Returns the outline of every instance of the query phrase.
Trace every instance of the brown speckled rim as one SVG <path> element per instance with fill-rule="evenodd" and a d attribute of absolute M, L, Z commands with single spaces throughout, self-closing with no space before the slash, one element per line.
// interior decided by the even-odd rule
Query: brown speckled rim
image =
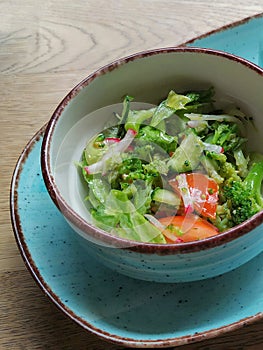
<path fill-rule="evenodd" d="M 263 222 L 263 211 L 257 214 L 247 221 L 225 232 L 203 240 L 193 242 L 177 244 L 154 244 L 137 242 L 113 236 L 108 233 L 89 224 L 72 209 L 66 202 L 60 193 L 56 185 L 52 172 L 49 155 L 53 134 L 59 119 L 64 109 L 73 98 L 85 87 L 97 78 L 123 65 L 132 61 L 154 55 L 186 52 L 191 53 L 201 53 L 206 55 L 219 56 L 225 59 L 237 62 L 251 69 L 263 77 L 263 70 L 258 66 L 242 58 L 231 54 L 216 50 L 192 47 L 169 47 L 145 51 L 120 59 L 101 68 L 76 85 L 62 101 L 53 114 L 47 126 L 43 142 L 41 154 L 41 164 L 43 176 L 46 186 L 51 197 L 58 208 L 68 220 L 74 224 L 77 228 L 86 233 L 87 237 L 91 236 L 103 243 L 111 245 L 120 248 L 124 248 L 143 253 L 153 253 L 163 255 L 178 253 L 187 253 L 212 248 L 226 243 L 249 232 Z"/>
<path fill-rule="evenodd" d="M 10 193 L 10 205 L 11 219 L 16 241 L 26 266 L 41 289 L 50 299 L 56 306 L 62 312 L 73 321 L 80 325 L 83 329 L 92 333 L 104 340 L 123 346 L 133 348 L 164 348 L 189 344 L 213 338 L 249 325 L 254 323 L 263 319 L 263 312 L 259 312 L 252 316 L 241 319 L 238 321 L 218 328 L 203 332 L 190 334 L 185 336 L 173 338 L 151 340 L 143 339 L 136 340 L 132 338 L 124 338 L 101 330 L 86 321 L 74 313 L 70 308 L 65 305 L 57 294 L 55 294 L 42 276 L 35 262 L 32 257 L 26 242 L 26 238 L 20 221 L 19 210 L 17 203 L 18 197 L 18 186 L 21 172 L 23 171 L 23 166 L 27 160 L 29 154 L 37 142 L 40 142 L 45 130 L 45 125 L 31 140 L 27 145 L 19 158 L 14 171 L 11 184 Z"/>

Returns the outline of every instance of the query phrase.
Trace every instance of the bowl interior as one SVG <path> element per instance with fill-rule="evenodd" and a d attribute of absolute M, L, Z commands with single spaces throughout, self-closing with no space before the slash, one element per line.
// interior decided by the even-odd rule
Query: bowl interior
<path fill-rule="evenodd" d="M 127 94 L 134 97 L 134 101 L 146 103 L 145 108 L 150 104 L 158 104 L 172 89 L 178 92 L 207 88 L 214 85 L 216 93 L 215 98 L 220 108 L 226 104 L 233 103 L 248 115 L 253 116 L 255 128 L 252 124 L 247 130 L 248 144 L 249 150 L 263 152 L 263 146 L 260 141 L 263 136 L 262 125 L 263 100 L 261 92 L 263 88 L 263 78 L 261 69 L 251 65 L 245 61 L 226 54 L 214 52 L 208 50 L 183 48 L 183 49 L 166 50 L 147 53 L 119 61 L 103 69 L 86 79 L 71 92 L 56 111 L 53 117 L 56 122 L 49 128 L 50 138 L 50 171 L 55 180 L 59 193 L 72 209 L 84 220 L 90 222 L 89 212 L 85 205 L 84 199 L 87 194 L 87 189 L 77 171 L 76 162 L 80 160 L 82 152 L 88 140 L 107 126 L 117 124 L 113 112 L 121 113 L 123 97 Z M 144 107 L 142 104 L 137 107 Z"/>

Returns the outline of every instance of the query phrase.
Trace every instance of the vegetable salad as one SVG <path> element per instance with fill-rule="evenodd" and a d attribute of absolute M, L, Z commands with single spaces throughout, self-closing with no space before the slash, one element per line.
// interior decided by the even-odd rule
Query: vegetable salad
<path fill-rule="evenodd" d="M 245 221 L 263 208 L 263 201 L 261 193 L 261 185 L 263 177 L 263 156 L 254 153 L 246 154 L 245 149 L 247 140 L 244 135 L 247 123 L 253 123 L 253 120 L 232 104 L 221 110 L 215 108 L 214 89 L 210 88 L 206 90 L 177 93 L 172 90 L 158 106 L 143 110 L 133 110 L 132 105 L 133 98 L 129 96 L 124 97 L 122 115 L 116 114 L 116 125 L 105 129 L 88 141 L 80 163 L 82 175 L 87 184 L 87 202 L 94 224 L 112 234 L 123 238 L 142 242 L 157 243 L 181 243 L 199 240 L 213 236 Z"/>

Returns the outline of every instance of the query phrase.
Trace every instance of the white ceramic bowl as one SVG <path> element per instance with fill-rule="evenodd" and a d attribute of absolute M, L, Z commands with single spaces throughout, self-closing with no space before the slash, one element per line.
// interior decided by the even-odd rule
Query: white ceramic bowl
<path fill-rule="evenodd" d="M 262 118 L 263 104 L 263 71 L 257 66 L 241 58 L 214 50 L 182 47 L 180 48 L 168 48 L 142 52 L 119 60 L 100 69 L 86 78 L 70 91 L 56 109 L 47 126 L 42 147 L 41 160 L 44 180 L 51 197 L 68 222 L 76 230 L 76 235 L 87 250 L 107 266 L 129 276 L 146 280 L 162 282 L 181 282 L 204 279 L 227 272 L 245 263 L 263 251 L 263 239 L 262 230 L 263 212 L 259 213 L 244 223 L 213 237 L 189 243 L 163 245 L 137 242 L 121 239 L 93 226 L 88 211 L 83 202 L 86 190 L 73 163 L 79 159 L 88 139 L 103 129 L 106 123 L 114 122 L 108 117 L 109 105 L 116 112 L 117 104 L 121 103 L 124 95 L 130 94 L 139 102 L 155 104 L 171 90 L 180 91 L 205 88 L 212 85 L 216 91 L 216 100 L 223 104 L 231 101 L 240 107 L 246 113 L 253 116 L 256 127 L 248 129 L 249 148 L 263 153 L 263 122 Z"/>

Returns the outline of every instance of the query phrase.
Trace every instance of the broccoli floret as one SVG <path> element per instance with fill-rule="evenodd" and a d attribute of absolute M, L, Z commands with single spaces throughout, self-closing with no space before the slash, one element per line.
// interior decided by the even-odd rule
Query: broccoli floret
<path fill-rule="evenodd" d="M 123 190 L 125 188 L 134 181 L 139 180 L 147 180 L 151 181 L 155 174 L 151 174 L 145 173 L 145 172 L 143 168 L 143 161 L 137 158 L 127 158 L 113 170 L 113 178 L 109 178 L 112 187 L 115 188 L 119 189 L 119 185 Z"/>
<path fill-rule="evenodd" d="M 238 173 L 233 164 L 227 161 L 227 159 L 226 155 L 222 153 L 218 154 L 213 152 L 207 152 L 206 155 L 201 158 L 201 160 L 202 164 L 209 176 L 213 178 L 218 184 L 222 184 L 226 185 L 230 181 L 241 181 L 241 179 Z"/>
<path fill-rule="evenodd" d="M 228 162 L 226 162 L 221 164 L 220 170 L 219 172 L 221 176 L 225 179 L 224 184 L 224 185 L 228 185 L 233 181 L 238 181 L 236 182 L 242 181 L 239 175 L 238 176 L 238 172 L 232 163 Z"/>
<path fill-rule="evenodd" d="M 223 197 L 227 206 L 231 214 L 231 217 L 229 221 L 229 227 L 234 226 L 243 222 L 258 212 L 263 209 L 263 198 L 261 192 L 261 185 L 263 178 L 263 160 L 252 165 L 247 176 L 243 181 L 232 179 L 232 181 L 229 180 L 228 185 L 222 189 L 223 193 Z M 221 217 L 225 217 L 222 214 Z"/>
<path fill-rule="evenodd" d="M 161 158 L 157 156 L 159 155 L 157 154 L 153 156 L 153 160 L 147 164 L 143 164 L 143 168 L 146 173 L 153 174 L 162 174 L 167 175 L 169 168 L 166 160 L 160 159 Z"/>
<path fill-rule="evenodd" d="M 221 205 L 218 205 L 217 208 L 216 218 L 217 219 L 213 220 L 213 224 L 217 227 L 220 232 L 226 231 L 228 229 L 233 226 L 232 218 L 230 208 L 229 210 L 228 203 L 226 202 Z"/>
<path fill-rule="evenodd" d="M 211 126 L 212 131 L 213 129 L 213 135 L 214 136 L 210 135 L 209 140 L 210 143 L 215 144 L 222 146 L 225 152 L 228 152 L 233 151 L 241 147 L 246 140 L 246 139 L 241 136 L 238 128 L 237 124 L 231 123 L 224 123 L 215 121 Z"/>
<path fill-rule="evenodd" d="M 240 224 L 258 212 L 259 208 L 255 200 L 251 195 L 249 190 L 246 187 L 243 182 L 233 181 L 230 186 L 224 187 L 224 195 L 228 204 L 231 214 L 231 220 L 234 225 Z"/>

